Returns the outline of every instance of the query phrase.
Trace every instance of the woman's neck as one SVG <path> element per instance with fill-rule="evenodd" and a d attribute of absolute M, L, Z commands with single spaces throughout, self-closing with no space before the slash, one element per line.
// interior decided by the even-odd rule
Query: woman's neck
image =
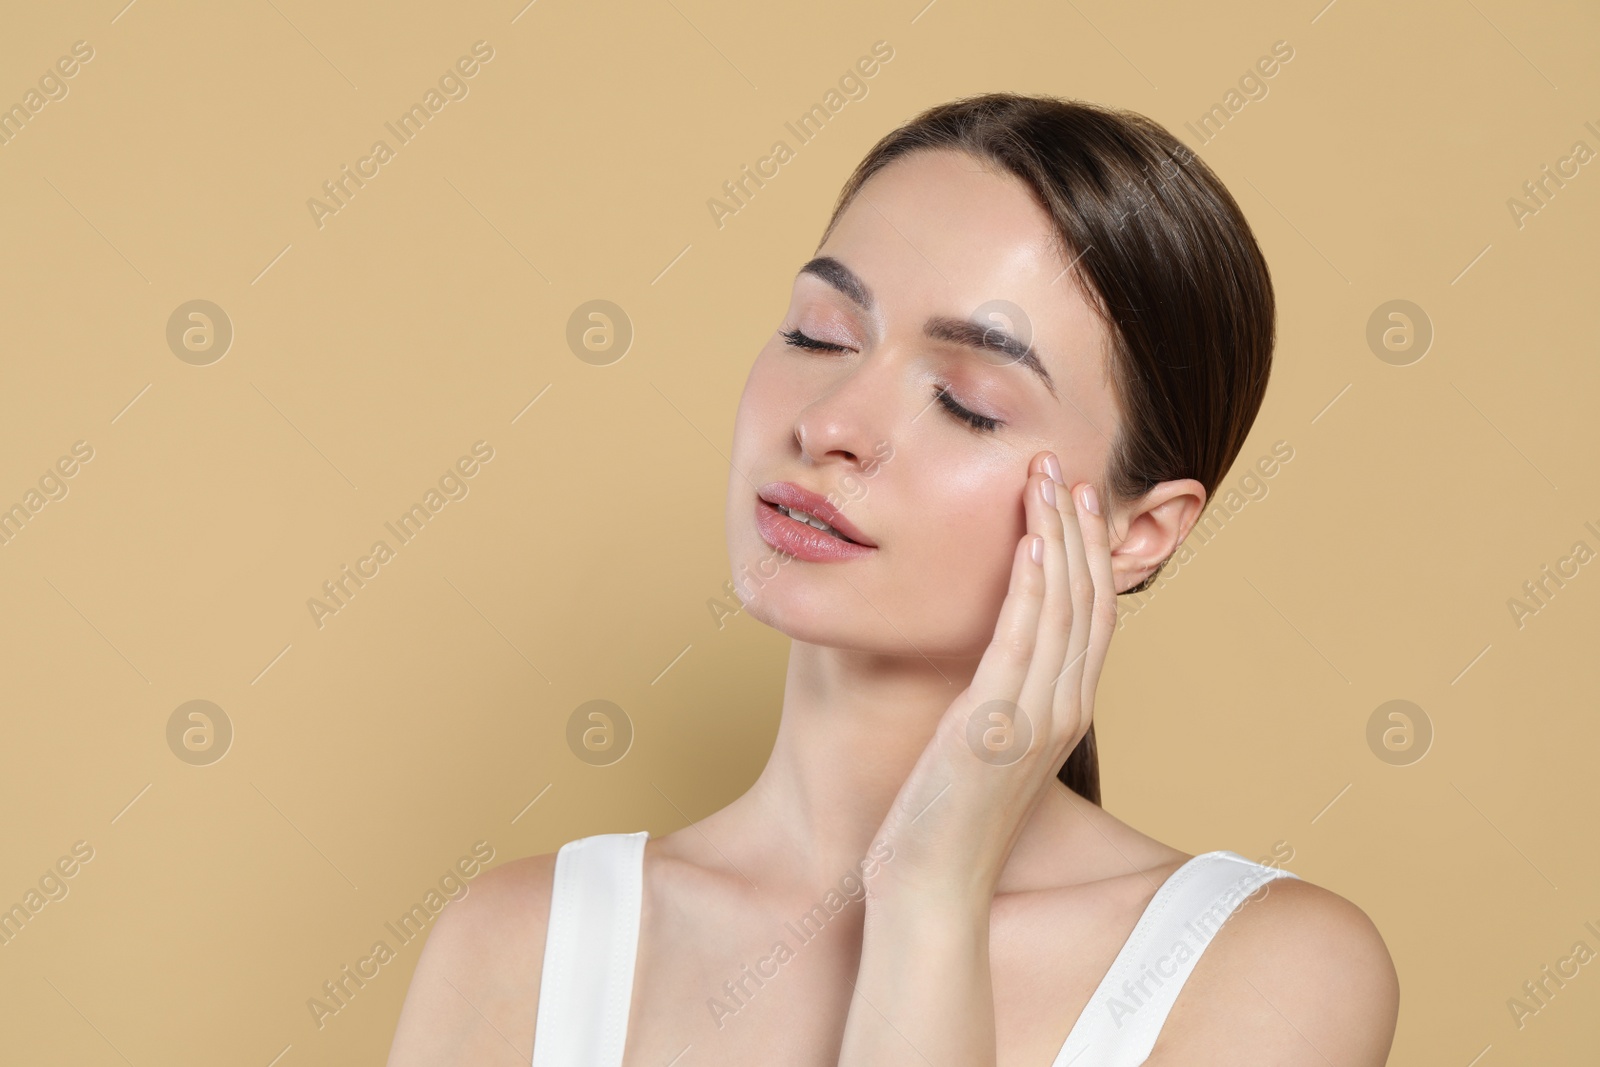
<path fill-rule="evenodd" d="M 752 791 L 761 797 L 776 834 L 791 836 L 786 846 L 807 869 L 826 870 L 854 864 L 864 856 L 899 790 L 929 742 L 940 718 L 971 679 L 975 665 L 869 654 L 794 641 L 791 647 L 779 730 L 770 759 Z"/>
<path fill-rule="evenodd" d="M 867 858 L 889 809 L 950 705 L 970 683 L 978 662 L 873 655 L 793 640 L 791 646 L 778 734 L 768 760 L 757 780 L 734 801 L 677 834 L 668 849 L 680 858 L 734 875 L 766 894 L 791 894 L 808 900 L 836 885 Z M 1104 809 L 1051 779 L 1034 805 L 997 884 L 997 895 L 1086 883 L 1168 864 L 1185 855 L 1123 823 Z"/>
<path fill-rule="evenodd" d="M 901 787 L 931 739 L 937 723 L 972 678 L 978 661 L 932 661 L 920 658 L 875 655 L 795 641 L 791 644 L 780 724 L 772 752 L 760 776 L 746 793 L 705 822 L 713 838 L 741 842 L 740 855 L 724 857 L 743 869 L 747 864 L 779 886 L 803 893 L 817 886 L 837 884 L 841 875 L 857 870 Z M 1053 804 L 1034 809 L 1050 808 L 1058 820 L 1062 813 Z"/>

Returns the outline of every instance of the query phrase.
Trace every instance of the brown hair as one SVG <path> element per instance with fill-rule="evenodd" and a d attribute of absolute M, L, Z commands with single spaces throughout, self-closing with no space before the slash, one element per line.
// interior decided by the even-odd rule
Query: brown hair
<path fill-rule="evenodd" d="M 1209 166 L 1158 123 L 1134 112 L 1046 96 L 988 93 L 932 106 L 880 139 L 859 163 L 842 189 L 819 247 L 868 178 L 890 162 L 919 149 L 954 149 L 996 166 L 1026 183 L 1053 221 L 1063 262 L 1075 265 L 1084 292 L 1108 327 L 1110 385 L 1120 418 L 1108 455 L 1104 487 L 1109 508 L 1135 500 L 1160 482 L 1191 477 L 1204 485 L 1208 500 L 1242 448 L 1266 392 L 1275 337 L 1275 301 L 1268 267 L 1240 208 Z M 1102 801 L 1093 725 L 1057 772 L 1060 782 L 1097 805 Z M 1159 567 L 1127 593 L 1141 593 L 1157 579 Z"/>

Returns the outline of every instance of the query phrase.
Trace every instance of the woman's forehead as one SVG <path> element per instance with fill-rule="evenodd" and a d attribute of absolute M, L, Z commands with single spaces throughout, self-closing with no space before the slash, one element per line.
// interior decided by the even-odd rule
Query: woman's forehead
<path fill-rule="evenodd" d="M 871 175 L 842 213 L 825 246 L 881 245 L 893 257 L 921 265 L 936 276 L 991 276 L 994 280 L 1043 274 L 1046 281 L 1062 268 L 1051 218 L 1021 180 L 967 154 L 949 150 L 921 150 L 895 160 Z"/>
<path fill-rule="evenodd" d="M 1051 217 L 1022 180 L 964 153 L 950 150 L 920 150 L 898 159 L 871 175 L 847 206 L 817 253 L 835 255 L 863 276 L 882 276 L 878 289 L 912 292 L 934 291 L 944 298 L 977 296 L 974 304 L 1001 297 L 1028 307 L 1019 297 L 1036 296 L 1039 302 L 1061 303 L 1062 291 L 1075 285 L 1076 272 L 1070 270 Z"/>
<path fill-rule="evenodd" d="M 1069 375 L 1090 366 L 1105 372 L 1106 328 L 1086 299 L 1072 260 L 1064 260 L 1051 218 L 1020 179 L 994 170 L 962 152 L 916 151 L 873 174 L 842 213 L 817 255 L 840 261 L 869 292 L 873 309 L 865 316 L 879 324 L 898 319 L 917 324 L 932 316 L 988 319 L 999 313 L 1008 329 L 1027 331 L 1056 371 Z"/>

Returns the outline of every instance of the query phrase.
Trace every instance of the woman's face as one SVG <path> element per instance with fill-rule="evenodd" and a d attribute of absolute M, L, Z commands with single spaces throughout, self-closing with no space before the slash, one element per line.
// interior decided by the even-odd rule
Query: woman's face
<path fill-rule="evenodd" d="M 754 361 L 737 411 L 726 517 L 732 574 L 740 596 L 753 616 L 795 639 L 826 646 L 926 657 L 977 658 L 988 644 L 1006 591 L 1015 547 L 1026 529 L 1021 495 L 1030 458 L 1044 448 L 1056 452 L 1066 485 L 1101 480 L 1117 418 L 1107 373 L 1108 336 L 1055 249 L 1050 219 L 1019 180 L 992 170 L 964 153 L 922 150 L 887 165 L 863 186 L 811 263 L 796 276 L 787 315 Z M 812 548 L 794 554 L 801 527 L 761 500 L 781 481 L 823 497 L 859 535 L 855 546 L 811 530 Z M 784 334 L 792 330 L 839 350 L 796 348 Z M 1003 330 L 1033 350 L 999 351 L 1000 334 L 984 328 Z M 937 398 L 942 386 L 950 402 L 980 417 L 977 427 Z"/>

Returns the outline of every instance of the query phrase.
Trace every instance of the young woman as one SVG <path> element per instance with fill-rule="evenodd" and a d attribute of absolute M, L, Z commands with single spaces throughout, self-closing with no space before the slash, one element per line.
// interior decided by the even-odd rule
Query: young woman
<path fill-rule="evenodd" d="M 1273 1064 L 1366 1067 L 1385 1063 L 1396 1023 L 1399 984 L 1383 940 L 1362 911 L 1334 893 L 1224 850 L 1190 855 L 1143 834 L 1100 808 L 1092 700 L 1115 624 L 1117 594 L 1143 589 L 1181 543 L 1240 450 L 1268 384 L 1275 306 L 1267 267 L 1239 208 L 1209 168 L 1160 126 L 1139 115 L 1050 98 L 991 94 L 933 107 L 879 141 L 847 182 L 815 256 L 797 272 L 787 314 L 752 366 L 736 418 L 725 526 L 733 569 L 750 614 L 793 638 L 777 742 L 758 781 L 730 805 L 676 832 L 601 834 L 495 868 L 440 917 L 419 961 L 391 1050 L 390 1066 L 530 1062 L 536 1067 L 700 1067 L 739 1064 L 857 1067 Z M 1201 683 L 1193 714 L 1227 715 Z"/>

